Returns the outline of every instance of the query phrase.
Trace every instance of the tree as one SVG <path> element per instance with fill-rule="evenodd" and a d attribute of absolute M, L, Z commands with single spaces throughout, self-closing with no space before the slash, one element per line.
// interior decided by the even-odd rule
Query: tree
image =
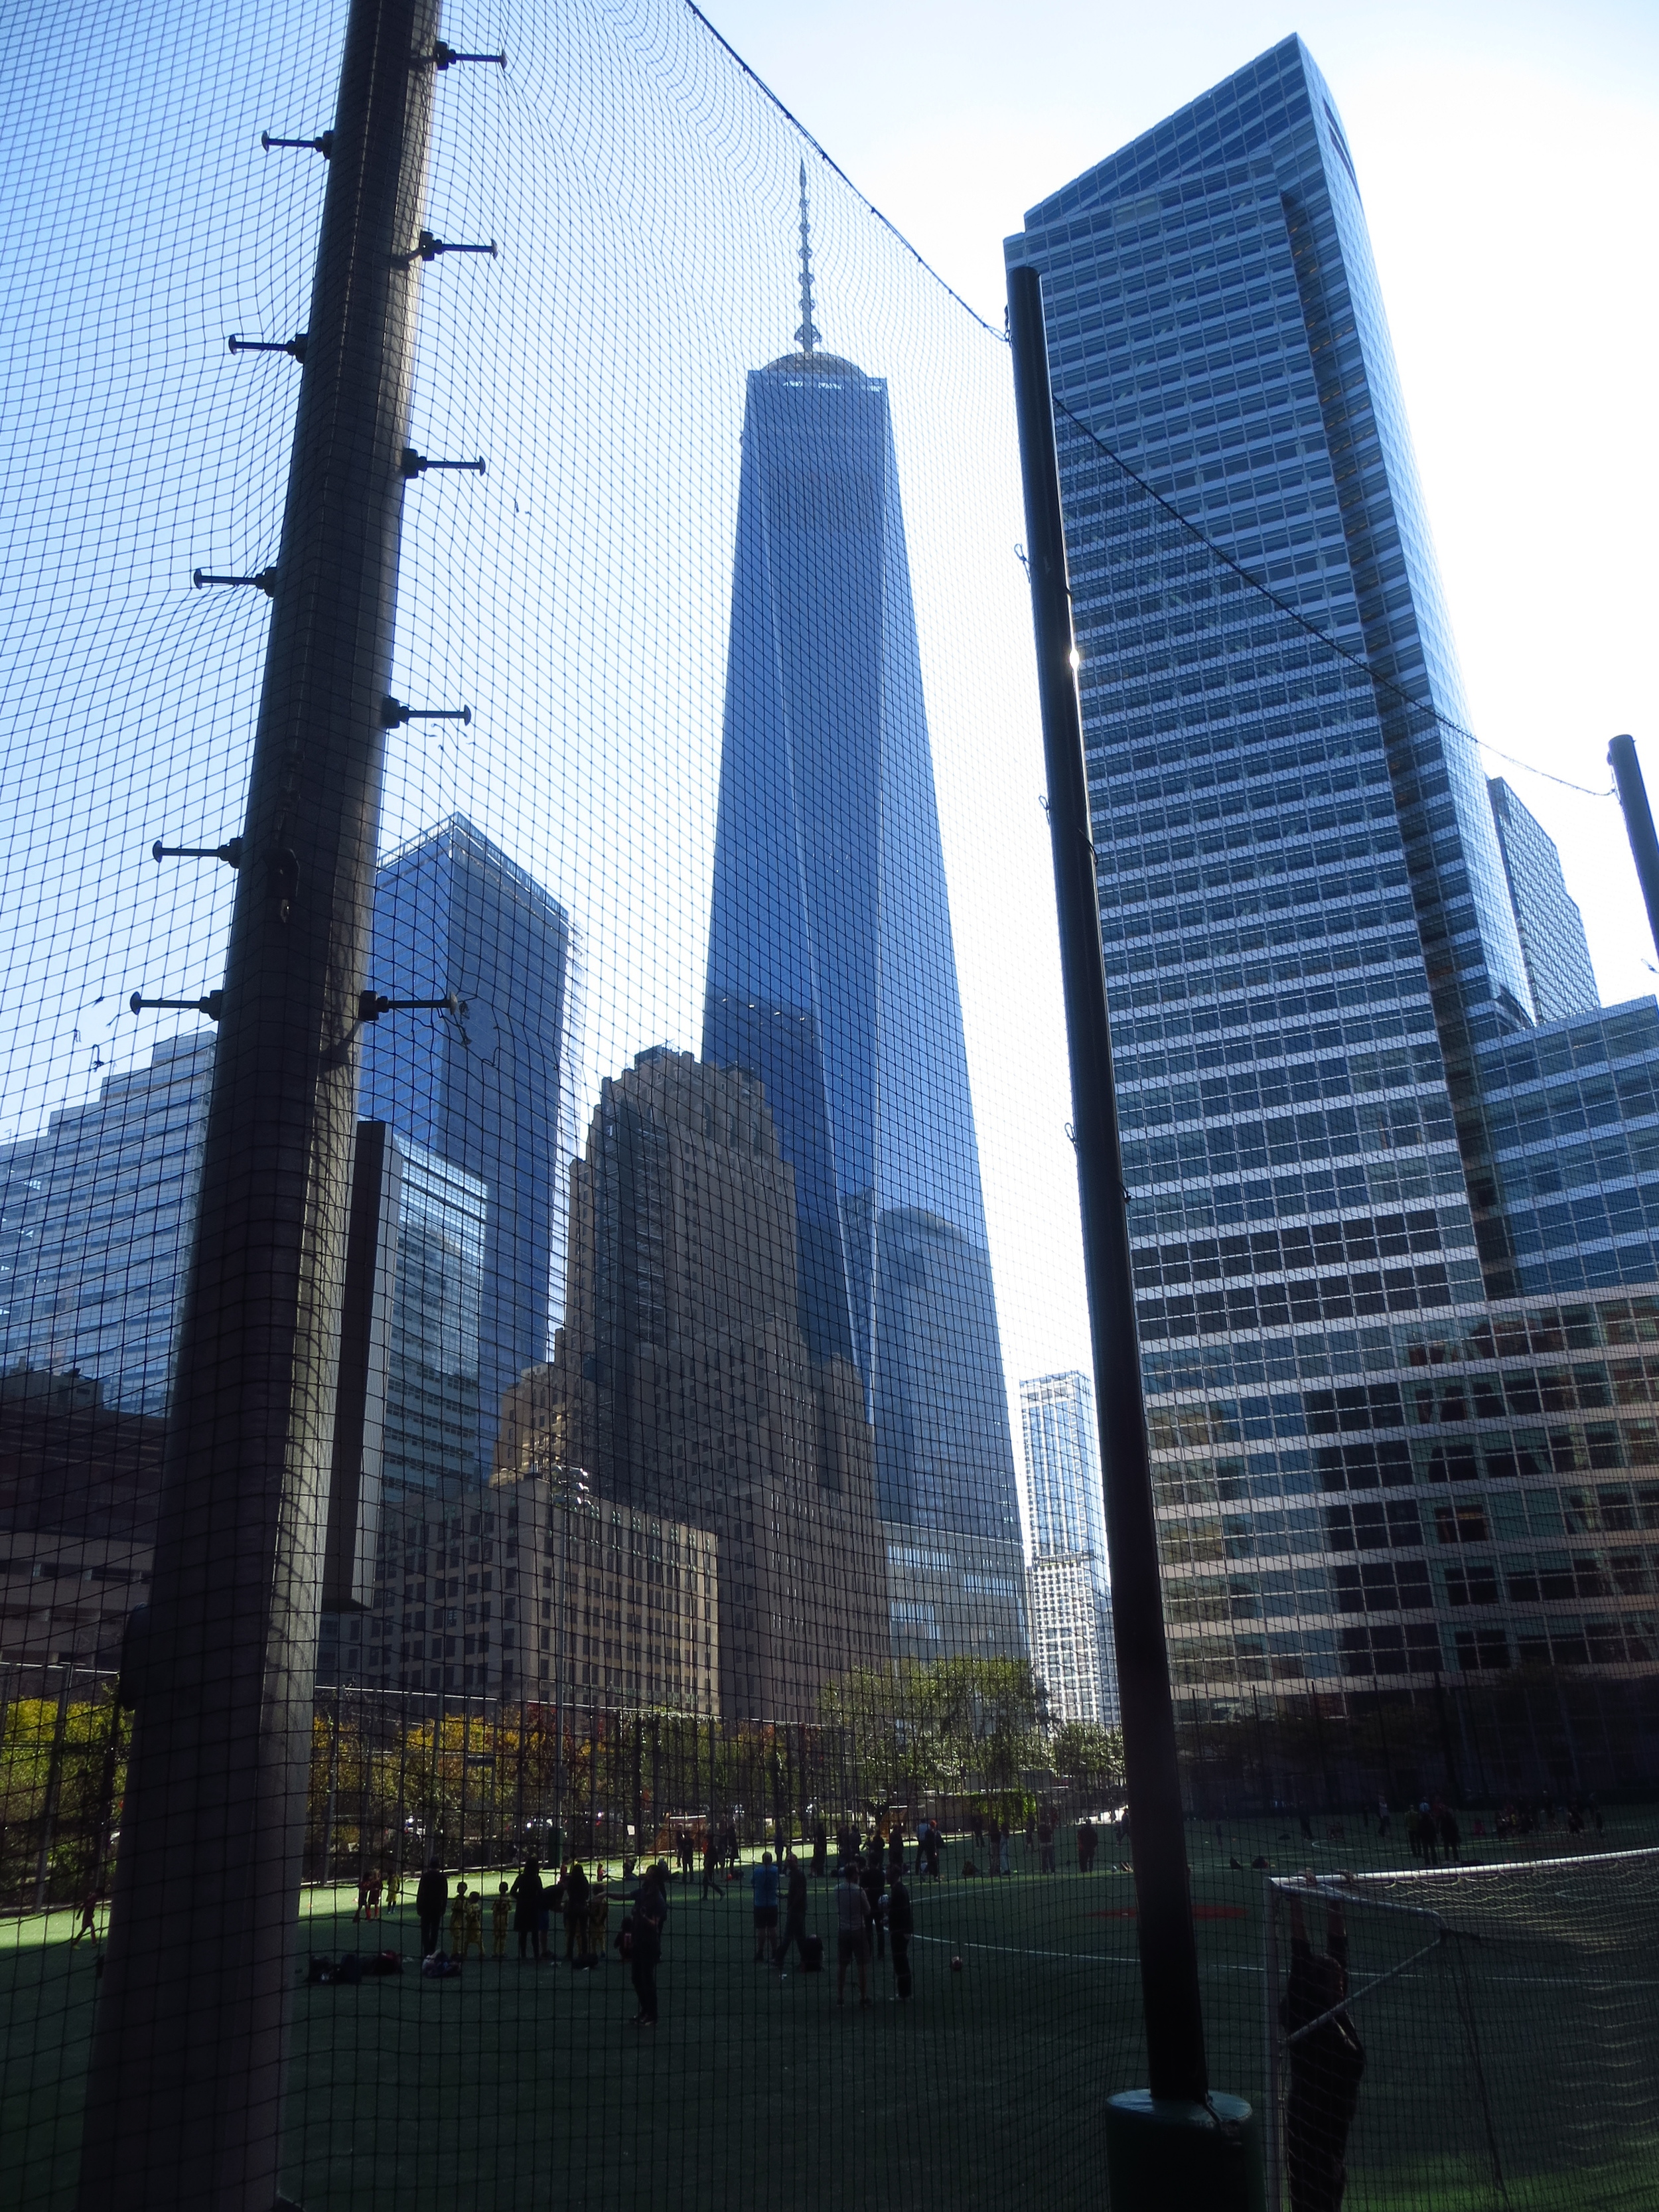
<path fill-rule="evenodd" d="M 1055 1769 L 1076 1786 L 1107 1802 L 1115 1802 L 1124 1795 L 1124 1770 L 1121 1731 L 1108 1729 L 1097 1722 L 1068 1721 L 1055 1730 L 1051 1743 L 1051 1755 Z"/>

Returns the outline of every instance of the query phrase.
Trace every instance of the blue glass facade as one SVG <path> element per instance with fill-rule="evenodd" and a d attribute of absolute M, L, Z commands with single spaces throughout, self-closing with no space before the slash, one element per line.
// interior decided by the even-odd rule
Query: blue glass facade
<path fill-rule="evenodd" d="M 1538 1022 L 1549 1023 L 1591 1012 L 1599 1006 L 1599 997 L 1580 910 L 1567 891 L 1557 848 L 1504 778 L 1489 779 L 1489 792 Z"/>
<path fill-rule="evenodd" d="M 1528 925 L 1467 719 L 1352 157 L 1334 100 L 1302 43 L 1292 37 L 1030 211 L 1008 255 L 1043 272 L 1139 1309 L 1177 1680 L 1222 1700 L 1245 1681 L 1398 1682 L 1552 1656 L 1644 1670 L 1659 1654 L 1654 1559 L 1637 1541 L 1574 1553 L 1549 1584 L 1505 1555 L 1516 1529 L 1634 1531 L 1659 1518 L 1650 1426 L 1616 1413 L 1645 1375 L 1616 1376 L 1607 1348 L 1655 1335 L 1654 1263 L 1639 1182 L 1659 1041 L 1652 1005 L 1555 1024 L 1523 945 Z M 1645 1294 L 1591 1303 L 1594 1286 L 1642 1284 Z M 1534 883 L 1554 857 L 1531 845 Z"/>
<path fill-rule="evenodd" d="M 194 1220 L 213 1054 L 213 1032 L 205 1028 L 158 1042 L 148 1067 L 107 1077 L 95 1102 L 54 1115 L 43 1134 L 0 1150 L 0 1366 L 79 1372 L 102 1383 L 104 1403 L 133 1413 L 164 1415 L 171 1383 L 176 1325 Z"/>
<path fill-rule="evenodd" d="M 839 357 L 812 350 L 809 317 L 802 350 L 750 375 L 746 405 L 703 1042 L 704 1058 L 760 1079 L 796 1181 L 802 1329 L 814 1358 L 855 1366 L 875 1429 L 878 1501 L 886 1522 L 950 1532 L 1007 1551 L 1017 1622 L 1018 1529 L 1012 1455 L 890 410 L 884 384 Z"/>
<path fill-rule="evenodd" d="M 487 1480 L 502 1397 L 524 1369 L 548 1357 L 556 1228 L 562 1237 L 561 1129 L 568 1125 L 574 976 L 574 937 L 565 909 L 465 818 L 454 817 L 390 857 L 376 876 L 370 983 L 387 996 L 423 998 L 453 993 L 461 1003 L 459 1017 L 419 1012 L 385 1017 L 365 1033 L 359 1110 L 482 1184 L 486 1219 L 478 1310 L 477 1437 L 466 1461 L 476 1480 Z"/>

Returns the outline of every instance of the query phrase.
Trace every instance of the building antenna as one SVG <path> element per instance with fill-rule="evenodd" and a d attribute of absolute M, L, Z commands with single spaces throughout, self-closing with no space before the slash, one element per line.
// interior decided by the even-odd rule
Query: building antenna
<path fill-rule="evenodd" d="M 803 323 L 794 336 L 804 355 L 811 356 L 822 335 L 813 323 L 813 307 L 810 216 L 805 163 L 802 159 L 799 168 L 800 204 L 800 300 Z"/>

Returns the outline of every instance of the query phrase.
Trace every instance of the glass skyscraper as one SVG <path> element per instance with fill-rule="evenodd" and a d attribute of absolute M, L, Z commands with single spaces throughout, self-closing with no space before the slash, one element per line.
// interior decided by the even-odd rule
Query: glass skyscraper
<path fill-rule="evenodd" d="M 488 1481 L 501 1400 L 524 1369 L 548 1357 L 554 1277 L 562 1271 L 563 1217 L 560 1164 L 574 1147 L 570 1060 L 574 1028 L 574 939 L 566 910 L 469 822 L 457 815 L 393 854 L 377 872 L 370 970 L 372 987 L 391 997 L 457 997 L 460 1013 L 388 1015 L 365 1031 L 359 1111 L 483 1185 L 485 1226 L 477 1330 L 477 1437 L 466 1460 L 478 1482 Z"/>
<path fill-rule="evenodd" d="M 1644 1678 L 1659 1653 L 1650 1529 L 1659 1525 L 1659 1451 L 1650 1397 L 1659 1343 L 1652 1225 L 1659 1220 L 1658 1010 L 1649 1000 L 1604 1013 L 1563 1004 L 1587 985 L 1548 839 L 1493 803 L 1468 724 L 1351 152 L 1334 100 L 1302 42 L 1292 37 L 1030 210 L 1007 256 L 1043 273 L 1139 1311 L 1176 1682 L 1220 1704 L 1255 1682 L 1407 1686 L 1541 1660 Z"/>
<path fill-rule="evenodd" d="M 1557 848 L 1504 778 L 1489 779 L 1489 791 L 1538 1021 L 1546 1024 L 1595 1010 L 1599 998 L 1580 910 L 1567 891 Z"/>
<path fill-rule="evenodd" d="M 1024 1651 L 1020 1549 L 1012 1454 L 890 416 L 885 381 L 819 348 L 812 313 L 803 203 L 803 304 L 798 349 L 748 378 L 703 1041 L 704 1058 L 760 1079 L 796 1183 L 801 1328 L 813 1358 L 855 1367 L 874 1427 L 879 1510 L 888 1528 L 896 1647 L 934 1656 L 961 1643 L 939 1624 L 970 1616 L 984 1648 Z"/>
<path fill-rule="evenodd" d="M 107 1077 L 94 1102 L 54 1114 L 43 1133 L 0 1151 L 0 1367 L 79 1373 L 101 1382 L 103 1402 L 129 1413 L 164 1415 L 172 1378 L 174 1336 L 194 1222 L 215 1037 L 205 1029 L 161 1040 L 148 1066 Z"/>

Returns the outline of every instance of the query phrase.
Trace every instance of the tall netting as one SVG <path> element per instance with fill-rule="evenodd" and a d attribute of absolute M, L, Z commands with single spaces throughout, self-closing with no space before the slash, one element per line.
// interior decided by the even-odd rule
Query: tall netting
<path fill-rule="evenodd" d="M 673 1 L 23 9 L 9 21 L 5 560 L 0 566 L 0 2123 L 6 2196 L 30 2208 L 1078 2203 L 1100 2191 L 1100 2103 L 1146 2076 L 1124 1775 L 1009 357 L 694 10 Z M 1310 392 L 1285 399 L 1260 499 L 1291 501 L 1299 471 L 1329 550 L 1222 550 L 1198 527 L 1231 448 L 1187 478 L 1088 414 L 1052 256 L 1050 334 L 1193 1893 L 1215 2087 L 1259 2100 L 1296 2063 L 1265 2036 L 1262 1874 L 1355 1853 L 1353 1808 L 1401 1804 L 1498 1865 L 1448 1903 L 1378 1876 L 1350 1911 L 1355 1974 L 1452 1932 L 1382 1986 L 1351 2162 L 1376 2203 L 1428 2201 L 1413 2095 L 1448 2115 L 1434 2202 L 1544 2204 L 1537 2113 L 1639 2203 L 1644 1860 L 1566 1870 L 1534 1862 L 1636 1842 L 1640 1816 L 1604 1798 L 1651 1771 L 1658 1334 L 1639 1195 L 1616 1218 L 1624 1257 L 1565 1267 L 1474 1234 L 1547 1200 L 1614 1087 L 1591 1062 L 1659 1051 L 1627 1009 L 1533 1048 L 1480 1027 L 1443 963 L 1467 885 L 1417 866 L 1437 824 L 1409 814 L 1403 761 L 1486 805 L 1466 733 L 1425 707 L 1333 586 L 1339 481 Z M 1657 1171 L 1653 1103 L 1621 1076 L 1619 1176 Z M 1151 252 L 1150 202 L 1103 237 Z"/>
<path fill-rule="evenodd" d="M 1555 1858 L 1545 1865 L 1462 1865 L 1269 1880 L 1267 1928 L 1272 2200 L 1297 2207 L 1338 2201 L 1358 2207 L 1428 2203 L 1500 2208 L 1642 2206 L 1651 2203 L 1658 2121 L 1652 1995 L 1659 1963 L 1659 1859 L 1648 1850 Z"/>
<path fill-rule="evenodd" d="M 3 1451 L 3 2096 L 12 2202 L 145 2201 L 143 2168 L 202 2154 L 216 2203 L 281 2141 L 281 2191 L 306 2205 L 823 2202 L 1018 2186 L 1071 2194 L 1090 2166 L 1099 2035 L 1138 2033 L 1129 1881 L 1111 1840 L 1084 1881 L 1075 1831 L 1121 1803 L 1097 1495 L 1042 1606 L 1054 1663 L 1035 1666 L 1019 1498 L 1026 1394 L 1073 1487 L 1097 1474 L 1007 351 L 899 240 L 690 9 L 659 6 L 385 10 L 367 94 L 404 113 L 385 177 L 361 151 L 343 6 L 14 19 L 4 646 Z M 258 1061 L 247 1024 L 314 940 L 326 1024 Z M 359 386 L 327 289 L 360 281 L 390 301 L 380 365 Z M 324 641 L 396 594 L 390 659 L 362 715 L 365 661 L 321 675 Z M 331 181 L 348 173 L 382 244 L 331 262 Z M 228 1365 L 258 1237 L 270 1296 L 255 1367 Z M 211 1866 L 184 1811 L 232 1777 Z M 200 2085 L 171 2149 L 167 2052 Z M 290 678 L 311 703 L 261 766 Z M 379 426 L 354 477 L 352 407 Z M 365 744 L 357 798 L 324 810 Z M 1058 1851 L 1049 1893 L 1016 1893 Z"/>

